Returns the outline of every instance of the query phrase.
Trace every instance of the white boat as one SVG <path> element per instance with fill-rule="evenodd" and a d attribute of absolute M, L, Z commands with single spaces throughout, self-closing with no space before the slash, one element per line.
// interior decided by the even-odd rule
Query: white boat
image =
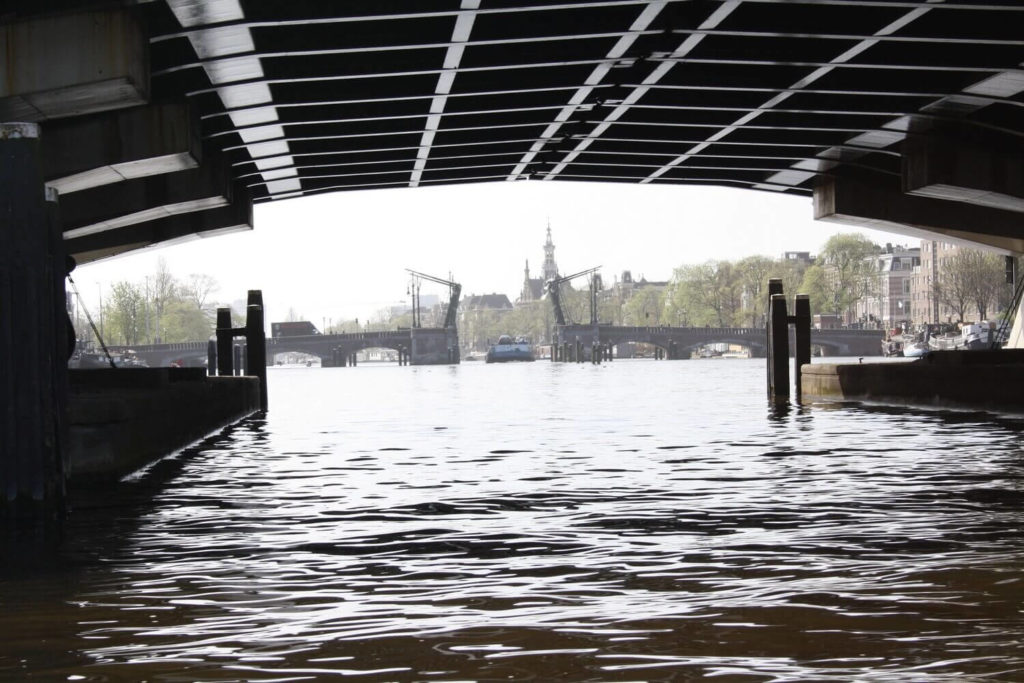
<path fill-rule="evenodd" d="M 903 345 L 902 354 L 905 357 L 921 357 L 927 354 L 931 350 L 925 341 L 912 341 Z"/>

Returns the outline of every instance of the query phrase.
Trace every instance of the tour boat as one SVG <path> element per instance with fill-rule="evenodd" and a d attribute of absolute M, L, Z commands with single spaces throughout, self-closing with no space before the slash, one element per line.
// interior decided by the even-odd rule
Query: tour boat
<path fill-rule="evenodd" d="M 486 356 L 486 363 L 516 361 L 535 361 L 533 346 L 528 339 L 521 337 L 514 339 L 509 335 L 501 335 L 495 344 L 491 345 L 488 349 Z"/>

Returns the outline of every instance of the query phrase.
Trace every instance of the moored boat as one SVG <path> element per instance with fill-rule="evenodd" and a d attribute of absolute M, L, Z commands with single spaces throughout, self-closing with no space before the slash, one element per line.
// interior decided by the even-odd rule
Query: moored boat
<path fill-rule="evenodd" d="M 994 323 L 984 321 L 980 323 L 966 323 L 961 325 L 959 334 L 936 336 L 931 337 L 928 342 L 931 350 L 979 350 L 1000 348 L 1006 342 L 1005 338 L 996 327 Z"/>
<path fill-rule="evenodd" d="M 902 355 L 905 357 L 921 357 L 927 354 L 930 350 L 928 344 L 923 341 L 914 341 L 903 344 Z"/>
<path fill-rule="evenodd" d="M 486 356 L 486 363 L 516 361 L 534 361 L 535 357 L 533 347 L 529 340 L 522 337 L 514 339 L 509 335 L 501 335 L 496 343 L 489 347 Z"/>

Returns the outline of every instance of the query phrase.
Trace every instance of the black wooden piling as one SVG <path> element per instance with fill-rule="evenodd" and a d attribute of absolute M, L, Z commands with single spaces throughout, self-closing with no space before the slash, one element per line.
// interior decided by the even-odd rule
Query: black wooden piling
<path fill-rule="evenodd" d="M 767 359 L 768 366 L 767 379 L 767 391 L 770 398 L 772 394 L 771 375 L 771 358 L 772 338 L 770 316 L 770 311 L 767 311 L 765 318 L 766 333 L 765 344 L 765 355 Z M 768 304 L 769 308 L 772 295 L 783 293 L 783 283 L 781 278 L 770 278 L 768 281 Z"/>
<path fill-rule="evenodd" d="M 259 380 L 261 408 L 265 412 L 268 408 L 266 348 L 263 299 L 261 290 L 249 290 L 245 333 L 248 364 L 248 374 L 256 376 Z"/>
<path fill-rule="evenodd" d="M 787 401 L 790 395 L 789 372 L 789 346 L 788 319 L 785 294 L 777 293 L 770 296 L 768 322 L 770 338 L 770 342 L 768 350 L 768 372 L 769 400 L 776 402 Z"/>
<path fill-rule="evenodd" d="M 245 328 L 233 328 L 230 308 L 217 308 L 216 349 L 216 370 L 219 376 L 229 376 L 245 373 L 258 377 L 261 394 L 261 409 L 266 410 L 268 405 L 266 361 L 266 342 L 264 326 L 263 298 L 261 290 L 249 290 Z M 242 337 L 246 340 L 244 346 L 235 343 L 235 337 Z"/>
<path fill-rule="evenodd" d="M 230 308 L 217 308 L 216 340 L 217 348 L 217 359 L 216 368 L 219 376 L 230 376 L 234 374 L 233 355 L 233 332 Z"/>
<path fill-rule="evenodd" d="M 212 339 L 208 341 L 207 358 L 207 365 L 208 375 L 212 376 L 217 374 L 217 343 Z"/>
<path fill-rule="evenodd" d="M 802 365 L 811 363 L 811 316 L 809 294 L 796 294 L 794 315 L 791 319 L 795 328 L 795 380 L 797 401 L 802 398 Z"/>

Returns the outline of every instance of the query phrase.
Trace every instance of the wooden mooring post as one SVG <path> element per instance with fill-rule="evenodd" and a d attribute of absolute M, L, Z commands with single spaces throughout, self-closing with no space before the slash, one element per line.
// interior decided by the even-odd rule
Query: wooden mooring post
<path fill-rule="evenodd" d="M 244 328 L 232 328 L 230 308 L 218 308 L 217 313 L 216 344 L 217 348 L 216 373 L 221 376 L 231 376 L 244 370 L 246 374 L 259 378 L 261 409 L 266 412 L 268 406 L 266 356 L 266 341 L 264 325 L 264 310 L 261 290 L 249 290 L 248 294 L 246 323 Z M 235 337 L 243 337 L 245 341 L 244 361 L 241 356 L 235 358 Z"/>
<path fill-rule="evenodd" d="M 805 294 L 797 294 L 794 315 L 788 315 L 786 299 L 784 294 L 781 280 L 772 278 L 769 282 L 769 303 L 766 330 L 767 382 L 769 402 L 782 403 L 789 401 L 790 393 L 789 364 L 790 360 L 789 337 L 789 325 L 793 324 L 795 328 L 795 375 L 797 401 L 801 399 L 802 365 L 810 363 L 811 353 L 811 318 L 809 297 Z"/>

